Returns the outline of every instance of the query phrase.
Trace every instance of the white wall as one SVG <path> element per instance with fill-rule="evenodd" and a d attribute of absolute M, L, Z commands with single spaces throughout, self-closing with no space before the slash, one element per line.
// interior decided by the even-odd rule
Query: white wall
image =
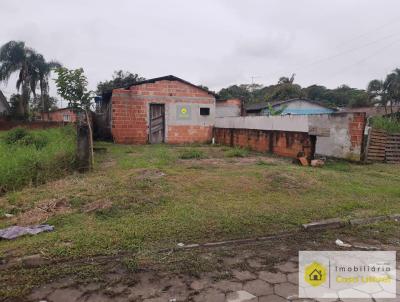
<path fill-rule="evenodd" d="M 308 116 L 304 115 L 299 115 L 297 116 L 257 116 L 235 117 L 216 118 L 215 127 L 224 128 L 228 128 L 270 130 L 284 131 L 303 132 L 308 132 Z"/>
<path fill-rule="evenodd" d="M 351 135 L 349 131 L 350 124 L 353 119 L 353 113 L 342 114 L 328 115 L 311 115 L 309 121 L 309 135 L 317 135 L 315 154 L 325 156 L 355 160 L 360 160 L 361 156 L 361 146 L 353 147 L 351 141 Z"/>

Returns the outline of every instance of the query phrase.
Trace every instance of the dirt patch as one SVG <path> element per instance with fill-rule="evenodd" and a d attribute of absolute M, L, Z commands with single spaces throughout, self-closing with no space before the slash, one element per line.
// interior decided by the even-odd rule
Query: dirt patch
<path fill-rule="evenodd" d="M 216 165 L 220 166 L 237 165 L 247 165 L 258 164 L 273 165 L 277 164 L 283 160 L 266 157 L 258 156 L 253 157 L 233 158 L 208 158 L 200 159 L 182 160 L 178 160 L 178 163 L 192 166 L 197 165 Z"/>
<path fill-rule="evenodd" d="M 286 190 L 290 189 L 295 190 L 305 190 L 314 187 L 319 183 L 314 179 L 310 178 L 305 175 L 295 175 L 288 173 L 273 171 L 264 171 L 263 175 L 266 181 L 270 186 L 271 188 L 275 188 L 277 191 L 282 189 Z"/>
<path fill-rule="evenodd" d="M 115 166 L 117 162 L 115 161 L 117 160 L 112 159 L 110 160 L 108 160 L 101 163 L 100 167 L 103 169 L 107 169 Z"/>
<path fill-rule="evenodd" d="M 95 201 L 85 205 L 83 208 L 83 212 L 88 213 L 95 212 L 93 211 L 108 209 L 112 207 L 112 202 L 108 200 L 97 200 Z"/>
<path fill-rule="evenodd" d="M 157 169 L 145 169 L 137 171 L 137 174 L 136 179 L 142 180 L 149 179 L 158 179 L 164 177 L 166 174 L 163 172 Z"/>
<path fill-rule="evenodd" d="M 20 214 L 13 218 L 12 223 L 24 226 L 36 224 L 46 221 L 50 217 L 55 215 L 67 213 L 71 211 L 70 205 L 66 198 L 61 198 L 59 199 L 53 199 L 40 202 L 36 204 L 34 208 Z"/>

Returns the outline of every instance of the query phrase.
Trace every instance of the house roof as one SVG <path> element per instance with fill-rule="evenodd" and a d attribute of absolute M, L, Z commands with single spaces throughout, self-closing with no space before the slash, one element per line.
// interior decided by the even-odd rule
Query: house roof
<path fill-rule="evenodd" d="M 326 108 L 333 109 L 335 109 L 321 102 L 313 100 L 300 98 L 295 98 L 291 99 L 285 100 L 284 101 L 264 102 L 255 103 L 246 105 L 246 111 L 258 111 L 268 108 L 268 107 L 270 103 L 272 107 L 274 107 L 282 105 L 296 101 L 303 101 L 315 104 Z"/>
<path fill-rule="evenodd" d="M 207 92 L 207 93 L 216 97 L 216 94 L 208 90 L 196 85 L 182 79 L 173 75 L 166 75 L 168 76 L 164 76 L 145 80 L 137 82 L 133 82 L 133 83 L 126 86 L 120 87 L 114 89 L 128 89 L 133 86 L 136 86 L 144 84 L 153 83 L 160 81 L 166 80 L 171 81 L 178 81 L 183 83 L 201 90 Z M 112 90 L 105 92 L 102 94 L 103 98 L 107 98 L 111 97 L 112 91 Z"/>

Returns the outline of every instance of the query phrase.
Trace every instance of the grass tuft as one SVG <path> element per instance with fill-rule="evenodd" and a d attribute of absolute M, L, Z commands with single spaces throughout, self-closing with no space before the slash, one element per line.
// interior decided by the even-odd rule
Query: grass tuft
<path fill-rule="evenodd" d="M 204 158 L 204 152 L 200 150 L 196 149 L 186 149 L 182 151 L 179 156 L 182 159 L 199 159 Z"/>
<path fill-rule="evenodd" d="M 245 157 L 249 154 L 249 150 L 241 148 L 234 148 L 225 152 L 225 156 L 228 157 Z"/>

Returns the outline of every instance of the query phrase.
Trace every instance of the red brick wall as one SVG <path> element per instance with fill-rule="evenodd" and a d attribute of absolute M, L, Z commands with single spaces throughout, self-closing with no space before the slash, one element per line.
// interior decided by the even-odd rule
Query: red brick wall
<path fill-rule="evenodd" d="M 167 105 L 175 103 L 184 103 L 207 104 L 215 103 L 215 99 L 205 91 L 178 81 L 173 81 L 163 80 L 158 82 L 132 86 L 129 90 L 119 89 L 114 90 L 112 96 L 112 135 L 116 143 L 133 144 L 144 144 L 148 142 L 148 113 L 150 103 L 161 103 L 166 105 L 166 115 L 168 111 Z M 166 116 L 166 142 L 174 144 L 182 143 L 203 142 L 211 141 L 212 136 L 212 127 L 208 125 L 197 124 L 179 125 L 169 122 Z M 186 98 L 192 98 L 190 101 Z M 198 114 L 194 112 L 191 114 Z"/>
<path fill-rule="evenodd" d="M 364 131 L 366 123 L 366 114 L 364 113 L 355 113 L 354 112 L 352 121 L 349 122 L 349 133 L 352 147 L 354 148 L 361 147 L 363 143 L 363 139 Z"/>
<path fill-rule="evenodd" d="M 220 144 L 249 148 L 256 151 L 263 152 L 272 152 L 282 156 L 295 158 L 299 152 L 304 152 L 306 156 L 311 157 L 312 155 L 312 145 L 310 137 L 307 133 L 297 132 L 271 131 L 246 129 L 237 129 L 215 128 L 214 131 L 216 142 Z"/>
<path fill-rule="evenodd" d="M 112 100 L 112 133 L 115 143 L 134 144 L 145 144 L 147 141 L 147 105 L 146 101 L 141 99 L 134 95 L 133 95 L 131 91 L 119 89 L 113 91 Z"/>

